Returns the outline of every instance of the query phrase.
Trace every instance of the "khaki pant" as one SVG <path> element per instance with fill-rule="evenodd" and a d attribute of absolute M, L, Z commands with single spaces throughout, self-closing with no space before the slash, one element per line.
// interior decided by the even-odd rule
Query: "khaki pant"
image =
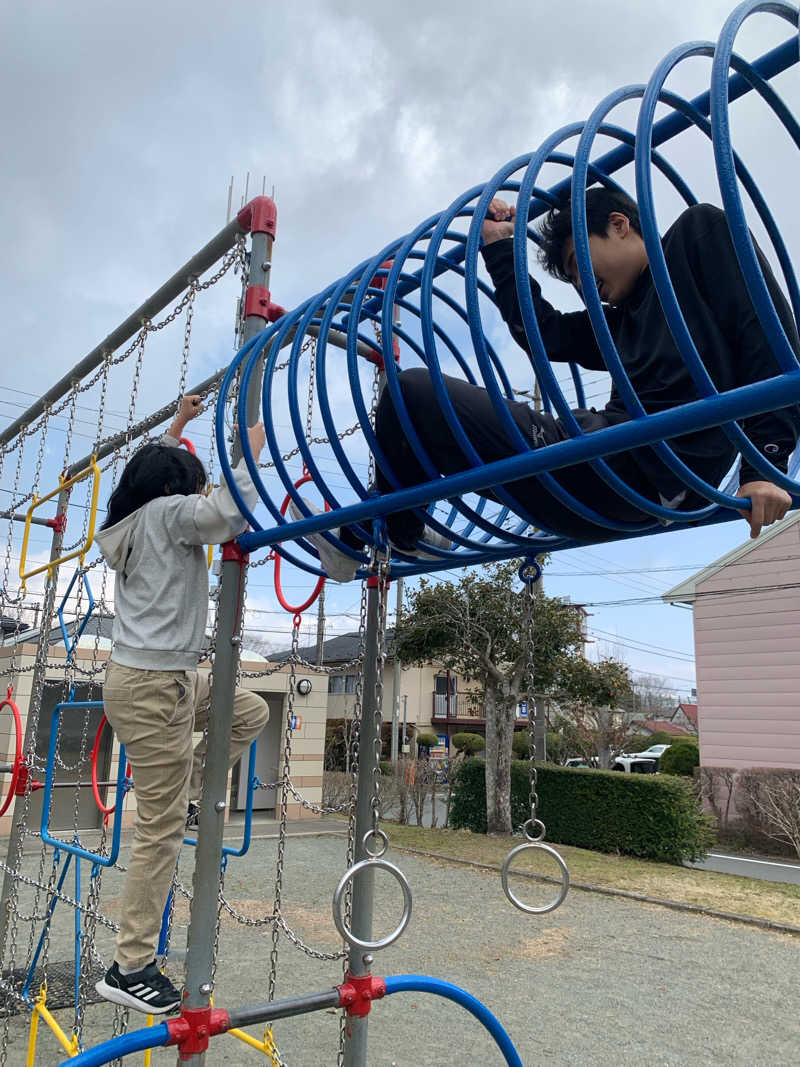
<path fill-rule="evenodd" d="M 203 740 L 192 750 L 192 733 L 204 730 L 209 716 L 209 676 L 195 671 L 163 671 L 129 668 L 109 661 L 103 693 L 105 713 L 119 740 L 125 744 L 127 758 L 131 764 L 137 807 L 132 846 L 123 893 L 115 959 L 124 970 L 138 970 L 154 959 L 162 917 L 184 833 L 189 799 L 198 800 L 202 784 Z M 237 688 L 234 700 L 230 755 L 230 765 L 238 760 L 267 723 L 269 712 L 265 701 L 255 693 Z"/>

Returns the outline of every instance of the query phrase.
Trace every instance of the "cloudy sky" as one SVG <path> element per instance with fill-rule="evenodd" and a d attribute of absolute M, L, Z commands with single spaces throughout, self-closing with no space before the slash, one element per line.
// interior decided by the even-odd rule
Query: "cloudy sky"
<path fill-rule="evenodd" d="M 533 148 L 555 127 L 585 116 L 603 95 L 622 84 L 645 81 L 660 58 L 676 43 L 716 37 L 731 7 L 729 0 L 652 0 L 560 5 L 538 2 L 371 4 L 309 0 L 302 4 L 209 3 L 67 4 L 34 2 L 4 7 L 0 72 L 4 141 L 0 210 L 7 249 L 2 266 L 3 361 L 0 371 L 0 420 L 8 422 L 88 351 L 225 224 L 230 177 L 237 207 L 249 176 L 248 195 L 275 187 L 280 219 L 271 286 L 274 299 L 289 308 L 498 170 L 502 162 Z M 601 602 L 656 595 L 745 538 L 744 523 L 561 554 L 551 563 L 547 590 L 596 604 L 591 623 L 599 647 L 625 656 L 635 670 L 656 673 L 685 694 L 693 683 L 691 614 L 665 605 L 601 606 Z M 763 186 L 792 252 L 797 250 L 796 161 L 785 134 L 763 109 L 748 104 L 733 116 L 736 142 Z M 189 380 L 196 381 L 230 361 L 236 281 L 227 278 L 199 304 Z M 174 395 L 181 327 L 147 361 L 136 406 L 139 416 Z M 691 137 L 669 152 L 703 198 L 719 202 L 709 150 Z M 752 58 L 786 37 L 790 28 L 764 15 L 748 24 L 738 51 Z M 265 570 L 253 577 L 250 593 L 262 612 L 260 628 L 281 645 Z M 354 585 L 329 594 L 333 629 L 349 628 L 359 593 Z M 707 85 L 709 62 L 697 58 L 669 84 L 691 96 Z M 104 417 L 108 427 L 124 425 L 131 392 L 124 382 L 113 385 Z M 80 408 L 72 456 L 90 443 L 96 411 Z M 775 84 L 796 113 L 800 104 L 796 67 Z M 675 214 L 676 201 L 667 192 L 658 206 L 666 225 Z M 57 470 L 59 445 L 53 437 L 45 461 Z M 569 307 L 572 294 L 547 289 Z M 514 384 L 526 388 L 523 363 Z M 196 430 L 207 440 L 210 424 Z"/>

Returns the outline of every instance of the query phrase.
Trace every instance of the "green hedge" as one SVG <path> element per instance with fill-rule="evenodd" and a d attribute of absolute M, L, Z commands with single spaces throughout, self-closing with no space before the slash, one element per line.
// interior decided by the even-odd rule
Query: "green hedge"
<path fill-rule="evenodd" d="M 606 852 L 616 852 L 675 864 L 702 857 L 713 842 L 710 822 L 702 813 L 700 802 L 690 785 L 673 776 L 632 775 L 588 769 L 574 769 L 545 764 L 538 767 L 539 815 L 546 824 L 548 841 Z M 485 761 L 473 759 L 464 762 L 456 773 L 450 823 L 454 827 L 486 834 Z M 511 766 L 511 810 L 513 827 L 520 827 L 529 816 L 528 800 L 529 784 L 527 763 L 514 761 Z"/>
<path fill-rule="evenodd" d="M 700 765 L 699 750 L 697 743 L 693 741 L 681 741 L 671 744 L 669 748 L 664 752 L 659 761 L 659 772 L 663 774 L 686 776 L 691 778 L 694 773 L 694 769 Z"/>

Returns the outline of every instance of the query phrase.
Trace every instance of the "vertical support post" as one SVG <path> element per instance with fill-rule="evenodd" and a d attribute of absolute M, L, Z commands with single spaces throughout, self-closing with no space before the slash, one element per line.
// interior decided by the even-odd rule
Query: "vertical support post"
<path fill-rule="evenodd" d="M 323 584 L 318 598 L 316 650 L 315 662 L 318 667 L 322 666 L 324 658 L 325 611 L 325 584 Z"/>
<path fill-rule="evenodd" d="M 372 826 L 372 801 L 374 778 L 377 767 L 377 741 L 379 737 L 379 725 L 376 719 L 376 692 L 378 649 L 378 613 L 381 600 L 377 577 L 368 580 L 366 631 L 365 635 L 363 700 L 359 740 L 359 756 L 357 802 L 355 836 L 355 863 L 368 857 L 363 844 L 363 837 Z M 374 871 L 365 869 L 354 877 L 350 928 L 355 936 L 362 940 L 373 940 L 372 926 L 374 903 Z M 351 1016 L 348 1021 L 343 1063 L 345 1067 L 367 1067 L 368 1016 L 359 1017 Z M 349 969 L 352 976 L 361 977 L 370 973 L 372 956 L 353 946 L 349 954 Z"/>
<path fill-rule="evenodd" d="M 37 646 L 36 661 L 33 671 L 23 747 L 23 753 L 28 753 L 39 716 L 31 714 L 33 703 L 44 684 L 47 666 L 50 626 L 55 605 L 58 571 L 56 566 L 47 582 L 41 616 L 41 626 Z M 0 901 L 0 963 L 4 960 L 10 918 L 9 914 L 10 900 L 14 882 L 14 867 L 21 839 L 24 832 L 23 803 L 18 814 L 16 800 L 13 807 L 14 819 L 7 849 L 6 865 Z M 56 527 L 53 534 L 50 555 L 51 562 L 60 558 L 65 531 Z M 70 493 L 70 489 L 61 491 L 57 499 L 56 515 L 66 514 Z"/>
<path fill-rule="evenodd" d="M 226 807 L 232 715 L 239 656 L 239 633 L 248 558 L 233 541 L 223 547 L 218 610 L 216 653 L 214 661 L 208 737 L 193 884 L 193 894 L 188 941 L 183 1010 L 208 1009 L 213 989 L 214 957 L 224 822 Z M 265 327 L 268 320 L 271 259 L 276 220 L 275 204 L 269 197 L 258 197 L 239 213 L 239 222 L 251 231 L 251 249 L 245 305 L 244 344 Z M 247 425 L 252 426 L 259 420 L 262 367 L 252 377 L 247 398 Z M 205 1052 L 201 1050 L 177 1061 L 200 1067 L 205 1063 Z M 233 464 L 242 456 L 239 442 L 234 441 Z"/>
<path fill-rule="evenodd" d="M 401 662 L 397 650 L 397 646 L 402 608 L 403 586 L 403 579 L 399 578 L 396 583 L 396 592 L 397 596 L 396 605 L 394 635 L 394 648 L 395 646 L 393 677 L 392 710 L 391 762 L 396 765 L 398 757 L 399 693 L 400 688 Z"/>

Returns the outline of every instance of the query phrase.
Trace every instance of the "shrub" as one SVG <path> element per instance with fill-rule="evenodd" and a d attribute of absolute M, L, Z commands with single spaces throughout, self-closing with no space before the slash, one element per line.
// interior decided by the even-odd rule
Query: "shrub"
<path fill-rule="evenodd" d="M 522 730 L 514 732 L 512 743 L 512 751 L 514 756 L 519 760 L 524 760 L 528 758 L 529 752 L 529 734 L 528 730 Z"/>
<path fill-rule="evenodd" d="M 547 826 L 547 840 L 605 852 L 617 852 L 680 865 L 683 860 L 701 858 L 712 842 L 709 820 L 703 816 L 697 795 L 681 779 L 671 776 L 620 775 L 613 772 L 567 768 L 546 764 L 538 766 L 539 815 Z M 483 761 L 473 759 L 464 762 L 457 771 L 451 818 L 451 826 L 486 833 L 485 768 Z M 513 761 L 511 768 L 511 809 L 513 826 L 521 826 L 529 816 L 528 799 L 529 783 L 527 762 Z"/>
<path fill-rule="evenodd" d="M 436 734 L 428 732 L 421 732 L 416 735 L 416 742 L 419 747 L 430 749 L 438 744 L 438 737 Z"/>
<path fill-rule="evenodd" d="M 451 738 L 451 745 L 461 752 L 468 756 L 474 755 L 485 748 L 486 742 L 484 737 L 475 733 L 463 732 L 454 734 Z"/>
<path fill-rule="evenodd" d="M 800 771 L 792 769 L 752 768 L 741 772 L 738 779 L 737 805 L 743 816 L 754 824 L 757 829 L 767 837 L 782 844 L 790 844 L 800 858 Z"/>
<path fill-rule="evenodd" d="M 381 775 L 386 776 L 392 775 L 394 772 L 394 768 L 393 764 L 391 760 L 385 760 L 381 759 L 379 765 Z"/>
<path fill-rule="evenodd" d="M 694 773 L 694 768 L 699 766 L 699 749 L 696 743 L 688 742 L 682 740 L 673 744 L 664 752 L 659 761 L 659 772 L 666 774 L 692 777 Z"/>

